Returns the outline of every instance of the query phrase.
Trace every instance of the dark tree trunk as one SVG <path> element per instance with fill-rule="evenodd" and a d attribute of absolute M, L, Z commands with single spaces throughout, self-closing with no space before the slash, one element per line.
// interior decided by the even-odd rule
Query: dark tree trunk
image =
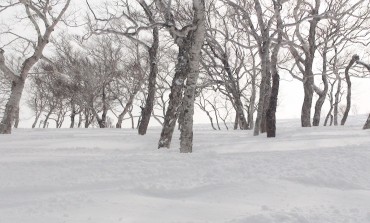
<path fill-rule="evenodd" d="M 156 27 L 157 28 L 153 28 L 153 43 L 150 49 L 149 50 L 150 70 L 149 79 L 148 89 L 148 93 L 145 106 L 142 112 L 142 116 L 140 124 L 138 128 L 138 131 L 139 135 L 145 135 L 148 127 L 153 109 L 156 90 L 156 82 L 158 71 L 157 57 L 159 45 L 159 37 L 158 28 Z"/>
<path fill-rule="evenodd" d="M 304 97 L 304 101 L 302 106 L 301 115 L 301 126 L 304 127 L 311 127 L 311 111 L 313 96 L 314 91 L 313 88 L 314 82 L 312 70 L 312 62 L 309 62 L 306 66 L 306 70 L 309 74 L 304 77 L 303 79 Z"/>
<path fill-rule="evenodd" d="M 365 124 L 363 128 L 365 130 L 366 129 L 370 129 L 370 113 Z"/>
<path fill-rule="evenodd" d="M 261 79 L 259 97 L 258 107 L 257 111 L 257 115 L 254 127 L 254 136 L 258 136 L 260 134 L 262 127 L 263 124 L 265 129 L 266 122 L 264 121 L 266 112 L 265 104 L 266 94 L 270 94 L 265 91 L 271 88 L 271 87 L 266 85 L 270 85 L 270 81 L 266 80 L 271 77 L 270 76 L 270 57 L 269 59 L 270 51 L 269 49 L 270 45 L 270 41 L 264 41 L 262 46 L 261 46 L 259 50 L 259 54 L 261 59 L 261 75 L 262 75 Z M 263 38 L 269 38 L 267 37 L 269 36 L 265 37 Z M 263 34 L 266 35 L 268 34 Z"/>
<path fill-rule="evenodd" d="M 46 116 L 45 115 L 44 125 L 43 123 L 43 128 L 47 128 L 48 126 L 48 121 L 50 117 L 50 116 L 52 113 L 54 109 L 55 108 L 50 108 L 50 109 Z"/>
<path fill-rule="evenodd" d="M 274 6 L 275 14 L 277 18 L 277 25 L 276 29 L 278 30 L 278 37 L 272 52 L 271 59 L 272 86 L 270 95 L 269 99 L 268 108 L 266 114 L 266 127 L 267 137 L 276 137 L 276 112 L 278 101 L 278 97 L 280 81 L 280 77 L 278 73 L 278 55 L 280 47 L 282 40 L 282 28 L 283 24 L 282 19 L 280 13 L 281 9 L 281 5 L 274 1 Z"/>
<path fill-rule="evenodd" d="M 271 95 L 271 73 L 269 70 L 267 73 L 266 79 L 266 83 L 265 88 L 266 86 L 264 97 L 265 97 L 263 101 L 264 101 L 263 111 L 261 119 L 261 124 L 260 131 L 261 133 L 265 133 L 267 130 L 267 111 L 269 108 L 270 99 Z M 280 87 L 278 86 L 277 86 L 278 88 Z"/>
<path fill-rule="evenodd" d="M 41 114 L 41 111 L 38 115 L 37 113 L 34 121 L 32 125 L 32 128 L 35 128 L 39 119 L 39 118 Z"/>
<path fill-rule="evenodd" d="M 313 19 L 309 21 L 310 25 L 308 39 L 308 49 L 306 49 L 305 56 L 304 67 L 305 69 L 303 77 L 304 97 L 304 101 L 302 106 L 301 115 L 301 123 L 302 127 L 311 127 L 311 112 L 314 89 L 313 90 L 314 83 L 313 64 L 315 53 L 317 48 L 316 43 L 316 31 L 317 25 L 320 20 L 320 17 L 314 17 L 318 15 L 321 1 L 316 1 L 315 9 L 314 7 L 311 12 L 313 17 Z"/>
<path fill-rule="evenodd" d="M 313 126 L 319 126 L 320 122 L 321 116 L 322 107 L 325 101 L 328 90 L 327 70 L 327 45 L 326 43 L 324 48 L 323 55 L 323 64 L 322 79 L 324 86 L 324 88 L 322 92 L 318 92 L 319 97 L 315 105 L 315 112 L 313 118 Z"/>
<path fill-rule="evenodd" d="M 71 118 L 70 128 L 74 128 L 75 122 L 75 115 L 77 115 L 73 112 L 72 111 L 71 115 L 70 119 Z"/>
<path fill-rule="evenodd" d="M 341 122 L 341 125 L 344 125 L 347 119 L 351 106 L 351 86 L 352 86 L 349 73 L 350 68 L 352 67 L 355 62 L 359 60 L 359 56 L 354 54 L 350 62 L 346 68 L 345 71 L 345 76 L 347 84 L 347 91 L 346 102 L 347 100 L 346 108 L 343 115 Z"/>

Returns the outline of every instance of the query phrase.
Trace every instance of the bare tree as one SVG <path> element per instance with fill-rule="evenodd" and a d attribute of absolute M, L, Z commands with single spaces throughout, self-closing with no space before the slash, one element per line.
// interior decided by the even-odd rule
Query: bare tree
<path fill-rule="evenodd" d="M 272 51 L 271 60 L 271 68 L 272 79 L 273 83 L 272 84 L 271 95 L 269 99 L 269 105 L 266 116 L 266 121 L 267 137 L 276 137 L 276 110 L 278 102 L 278 98 L 279 88 L 280 77 L 278 71 L 278 56 L 282 40 L 283 32 L 283 22 L 280 13 L 282 9 L 282 0 L 273 0 L 275 14 L 276 20 L 276 28 L 278 35 L 277 40 L 274 47 Z"/>
<path fill-rule="evenodd" d="M 179 113 L 177 109 L 181 106 L 184 113 L 184 121 L 181 126 L 181 139 L 180 152 L 192 152 L 192 148 L 193 132 L 192 128 L 193 124 L 194 100 L 197 80 L 199 73 L 200 52 L 204 41 L 205 25 L 205 4 L 204 0 L 193 0 L 193 21 L 184 26 L 180 29 L 176 27 L 175 17 L 170 4 L 166 4 L 161 0 L 155 0 L 156 4 L 164 17 L 165 25 L 173 38 L 178 48 L 178 54 L 175 74 L 172 81 L 169 105 L 168 106 L 158 146 L 159 148 L 164 147 L 169 148 L 171 143 L 173 133 Z M 183 95 L 184 84 L 185 85 L 184 98 Z M 183 100 L 181 104 L 181 99 Z"/>
<path fill-rule="evenodd" d="M 24 8 L 24 12 L 22 17 L 26 17 L 33 26 L 34 30 L 37 34 L 37 41 L 19 35 L 11 31 L 7 31 L 9 35 L 13 36 L 17 39 L 28 42 L 32 46 L 33 50 L 32 55 L 26 58 L 19 69 L 19 74 L 9 68 L 6 64 L 3 48 L 0 51 L 0 68 L 5 74 L 9 80 L 12 80 L 12 87 L 10 96 L 5 108 L 5 112 L 0 125 L 0 134 L 10 134 L 11 132 L 15 114 L 19 109 L 19 105 L 25 84 L 25 82 L 32 67 L 42 58 L 42 54 L 46 46 L 49 42 L 50 37 L 56 26 L 66 11 L 69 5 L 71 0 L 59 1 L 27 1 L 23 0 L 18 3 L 10 1 L 8 5 L 1 6 L 1 10 L 5 7 L 17 7 L 19 6 Z M 62 4 L 62 8 L 59 12 L 55 12 L 53 9 L 58 9 L 60 4 Z"/>
<path fill-rule="evenodd" d="M 147 130 L 153 109 L 156 89 L 156 82 L 158 71 L 158 65 L 159 33 L 159 28 L 155 21 L 155 11 L 153 3 L 147 4 L 145 0 L 135 0 L 141 6 L 143 13 L 136 10 L 135 6 L 128 3 L 128 1 L 121 0 L 119 4 L 120 8 L 113 8 L 115 12 L 110 12 L 107 6 L 106 14 L 111 15 L 107 18 L 98 18 L 90 6 L 89 7 L 95 19 L 96 23 L 91 28 L 94 34 L 112 34 L 125 37 L 139 44 L 147 50 L 149 57 L 150 70 L 148 80 L 148 89 L 145 106 L 142 111 L 142 115 L 138 130 L 139 135 L 145 135 Z M 150 44 L 140 38 L 139 33 L 147 30 L 151 30 L 151 36 L 152 40 Z M 112 16 L 118 13 L 122 15 Z M 149 35 L 146 31 L 145 35 Z"/>

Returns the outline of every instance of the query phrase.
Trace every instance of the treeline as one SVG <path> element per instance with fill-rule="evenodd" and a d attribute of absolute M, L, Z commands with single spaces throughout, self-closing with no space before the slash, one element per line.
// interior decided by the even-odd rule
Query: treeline
<path fill-rule="evenodd" d="M 34 113 L 35 118 L 32 127 L 49 127 L 53 120 L 57 129 L 68 119 L 70 128 L 97 126 L 101 128 L 113 127 L 121 128 L 124 120 L 128 119 L 132 128 L 137 128 L 140 135 L 145 135 L 151 118 L 163 125 L 158 147 L 170 147 L 173 133 L 177 122 L 181 133 L 180 152 L 191 152 L 193 139 L 193 113 L 196 105 L 208 118 L 214 130 L 229 129 L 253 130 L 254 134 L 267 133 L 267 137 L 276 137 L 276 112 L 280 87 L 280 76 L 284 73 L 301 82 L 304 93 L 301 115 L 301 127 L 324 125 L 344 125 L 350 112 L 352 92 L 351 78 L 368 78 L 370 66 L 363 58 L 366 54 L 358 51 L 359 47 L 366 50 L 369 42 L 368 29 L 370 25 L 370 4 L 368 0 L 297 0 L 197 0 L 187 1 L 145 0 L 129 1 L 123 0 L 97 4 L 87 1 L 85 18 L 76 16 L 75 9 L 69 6 L 71 0 L 40 1 L 9 1 L 0 7 L 0 16 L 13 8 L 20 7 L 17 15 L 34 36 L 26 37 L 9 29 L 1 28 L 1 34 L 7 41 L 1 41 L 2 47 L 0 53 L 1 86 L 0 101 L 3 116 L 0 128 L 0 133 L 10 133 L 13 125 L 17 126 L 19 119 L 19 103 L 27 79 L 28 105 Z M 85 31 L 83 35 L 72 34 L 73 29 Z M 327 114 L 322 114 L 323 107 L 327 102 L 329 110 Z M 61 32 L 63 24 L 69 32 Z"/>

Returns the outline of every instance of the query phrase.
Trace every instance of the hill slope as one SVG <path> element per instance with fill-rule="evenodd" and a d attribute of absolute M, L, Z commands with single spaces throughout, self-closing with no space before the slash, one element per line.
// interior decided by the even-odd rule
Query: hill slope
<path fill-rule="evenodd" d="M 266 139 L 264 135 L 253 137 L 251 131 L 212 131 L 206 126 L 196 126 L 194 154 L 179 154 L 177 147 L 178 143 L 178 133 L 174 135 L 173 149 L 156 150 L 160 128 L 150 129 L 146 137 L 138 136 L 136 131 L 112 129 L 61 129 L 35 130 L 19 129 L 12 135 L 0 135 L 0 222 L 25 223 L 55 223 L 68 222 L 72 223 L 149 222 L 208 222 L 259 223 L 365 223 L 370 222 L 370 132 L 361 130 L 362 125 L 366 116 L 351 118 L 349 125 L 344 127 L 330 127 L 300 128 L 297 120 L 287 120 L 279 122 L 278 138 L 274 139 Z"/>

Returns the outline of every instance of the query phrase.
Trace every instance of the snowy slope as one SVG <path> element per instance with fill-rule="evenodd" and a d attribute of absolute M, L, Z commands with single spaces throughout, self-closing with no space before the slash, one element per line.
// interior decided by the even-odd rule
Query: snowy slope
<path fill-rule="evenodd" d="M 194 154 L 180 154 L 177 149 L 178 141 L 176 132 L 173 149 L 156 150 L 160 128 L 150 129 L 146 137 L 138 136 L 135 131 L 111 129 L 102 130 L 96 129 L 56 129 L 43 130 L 18 129 L 11 135 L 0 135 L 0 223 L 79 223 L 148 222 L 152 223 L 181 222 L 280 223 L 370 223 L 370 131 L 360 130 L 367 116 L 351 117 L 349 125 L 344 127 L 299 128 L 299 120 L 287 120 L 279 122 L 279 130 L 277 139 L 266 139 L 264 135 L 255 138 L 250 131 L 211 131 L 208 126 L 196 126 Z"/>

